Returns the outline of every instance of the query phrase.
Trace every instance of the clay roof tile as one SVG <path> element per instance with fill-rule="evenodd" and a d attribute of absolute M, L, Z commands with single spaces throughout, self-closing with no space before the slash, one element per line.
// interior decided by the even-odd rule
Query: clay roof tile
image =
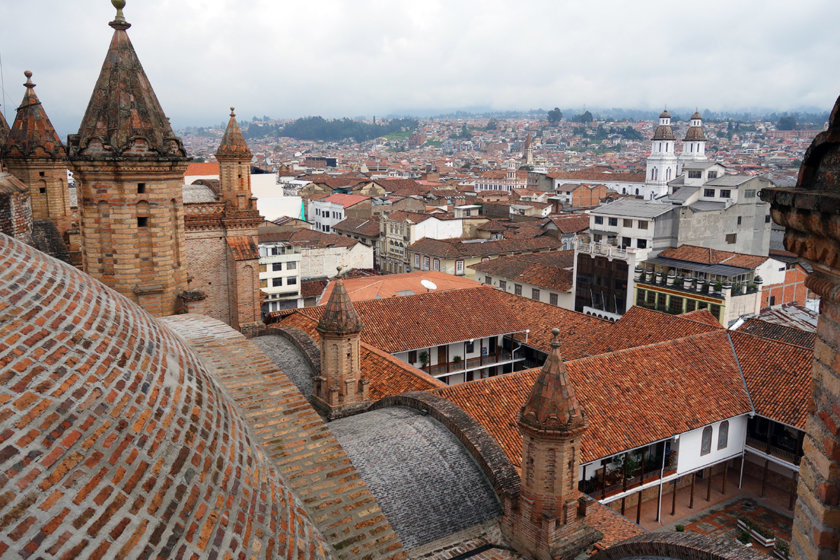
<path fill-rule="evenodd" d="M 343 278 L 338 278 L 322 315 L 318 323 L 317 328 L 319 332 L 340 334 L 357 333 L 361 331 L 363 327 L 362 322 L 352 303 L 351 299 L 344 286 Z"/>

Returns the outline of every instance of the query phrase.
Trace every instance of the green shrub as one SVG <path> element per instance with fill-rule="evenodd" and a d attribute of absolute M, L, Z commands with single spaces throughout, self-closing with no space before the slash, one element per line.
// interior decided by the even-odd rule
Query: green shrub
<path fill-rule="evenodd" d="M 685 526 L 681 524 L 679 524 L 675 526 L 676 533 L 677 532 L 684 532 L 685 530 Z"/>

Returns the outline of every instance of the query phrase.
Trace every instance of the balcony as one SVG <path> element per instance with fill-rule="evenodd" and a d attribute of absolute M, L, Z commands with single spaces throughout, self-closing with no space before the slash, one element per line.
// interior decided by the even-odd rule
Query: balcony
<path fill-rule="evenodd" d="M 467 372 L 487 367 L 524 361 L 525 357 L 519 356 L 513 358 L 510 352 L 499 352 L 495 354 L 462 360 L 427 366 L 420 368 L 431 375 L 437 377 L 455 373 Z"/>

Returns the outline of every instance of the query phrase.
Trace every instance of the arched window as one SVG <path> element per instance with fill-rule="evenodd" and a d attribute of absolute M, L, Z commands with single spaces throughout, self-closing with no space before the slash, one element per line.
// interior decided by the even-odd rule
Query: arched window
<path fill-rule="evenodd" d="M 713 432 L 713 428 L 711 426 L 707 426 L 702 433 L 701 448 L 701 456 L 704 455 L 709 454 L 711 450 L 711 445 Z"/>
<path fill-rule="evenodd" d="M 672 169 L 670 168 L 669 167 L 666 171 L 666 180 L 670 181 L 671 179 L 671 175 Z"/>
<path fill-rule="evenodd" d="M 717 449 L 720 450 L 726 448 L 728 445 L 728 434 L 729 424 L 728 420 L 721 422 L 719 429 L 718 442 Z"/>
<path fill-rule="evenodd" d="M 639 196 L 637 195 L 639 195 L 639 190 L 637 187 L 635 190 L 635 195 Z"/>

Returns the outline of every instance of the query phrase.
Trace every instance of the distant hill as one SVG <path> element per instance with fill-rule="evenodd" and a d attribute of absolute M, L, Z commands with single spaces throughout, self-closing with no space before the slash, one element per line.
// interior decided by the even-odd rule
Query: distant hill
<path fill-rule="evenodd" d="M 250 124 L 244 134 L 246 138 L 277 137 L 288 137 L 303 140 L 337 141 L 351 138 L 358 142 L 365 141 L 395 133 L 414 131 L 418 125 L 418 120 L 408 118 L 392 119 L 386 122 L 374 124 L 345 118 L 343 119 L 327 120 L 317 116 L 298 119 L 282 126 L 256 123 Z"/>

